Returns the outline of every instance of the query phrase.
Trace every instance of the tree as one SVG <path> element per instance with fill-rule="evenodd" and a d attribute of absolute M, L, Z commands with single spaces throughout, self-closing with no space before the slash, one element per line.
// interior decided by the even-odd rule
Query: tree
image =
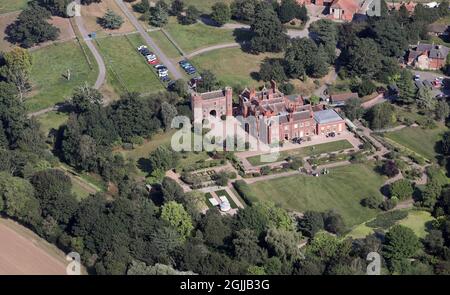
<path fill-rule="evenodd" d="M 89 5 L 93 3 L 99 3 L 103 0 L 81 0 L 81 4 L 85 5 Z"/>
<path fill-rule="evenodd" d="M 400 74 L 399 79 L 396 83 L 396 84 L 398 88 L 398 96 L 397 101 L 398 101 L 404 104 L 410 104 L 414 102 L 415 101 L 416 93 L 416 89 L 414 84 L 412 75 L 410 71 L 404 69 L 400 71 Z"/>
<path fill-rule="evenodd" d="M 119 15 L 118 15 L 113 11 L 109 9 L 108 9 L 103 17 L 99 19 L 99 24 L 104 28 L 113 30 L 118 29 L 121 27 L 124 22 L 123 18 Z"/>
<path fill-rule="evenodd" d="M 354 120 L 358 119 L 363 115 L 364 111 L 364 110 L 361 105 L 361 100 L 358 98 L 352 98 L 348 100 L 343 108 L 344 113 L 347 118 L 353 121 Z"/>
<path fill-rule="evenodd" d="M 416 97 L 416 99 L 418 107 L 426 111 L 433 111 L 435 108 L 436 102 L 432 94 L 431 90 L 425 87 L 421 87 L 417 92 Z"/>
<path fill-rule="evenodd" d="M 39 6 L 36 2 L 31 2 L 19 15 L 16 21 L 8 26 L 6 29 L 6 33 L 10 42 L 17 44 L 25 48 L 29 48 L 35 45 L 43 42 L 57 40 L 59 33 L 59 29 L 55 27 L 46 21 L 50 19 L 51 15 L 49 11 L 43 7 Z"/>
<path fill-rule="evenodd" d="M 191 218 L 182 205 L 174 201 L 171 201 L 165 204 L 164 204 L 161 210 L 161 219 L 166 221 L 179 233 L 182 240 L 184 241 L 190 234 L 194 227 L 193 227 Z"/>
<path fill-rule="evenodd" d="M 396 121 L 396 114 L 395 107 L 389 103 L 384 103 L 373 106 L 367 113 L 367 118 L 370 124 L 371 129 L 381 129 L 392 126 Z"/>
<path fill-rule="evenodd" d="M 5 77 L 6 81 L 15 85 L 19 94 L 20 100 L 23 101 L 23 97 L 26 92 L 28 92 L 31 87 L 30 85 L 29 78 L 31 72 L 32 62 L 32 56 L 27 50 L 17 47 L 10 51 L 3 54 L 4 66 L 0 68 L 0 74 Z"/>
<path fill-rule="evenodd" d="M 383 250 L 383 256 L 391 261 L 397 261 L 405 259 L 410 258 L 416 253 L 419 248 L 419 241 L 417 237 L 411 229 L 401 225 L 393 225 L 386 235 Z"/>
<path fill-rule="evenodd" d="M 95 106 L 100 106 L 103 102 L 103 96 L 98 90 L 90 86 L 86 83 L 76 88 L 75 89 L 71 99 L 71 102 L 74 108 L 75 112 L 79 113 L 83 113 L 91 109 Z"/>
<path fill-rule="evenodd" d="M 181 23 L 184 25 L 186 25 L 195 24 L 200 16 L 201 12 L 195 7 L 196 6 L 190 5 L 187 9 L 184 16 L 180 16 L 179 18 Z"/>
<path fill-rule="evenodd" d="M 408 46 L 408 41 L 402 27 L 394 18 L 390 17 L 382 18 L 375 22 L 371 29 L 374 35 L 374 39 L 376 43 L 380 45 L 380 51 L 388 56 L 393 57 L 398 57 L 402 56 L 405 50 Z"/>
<path fill-rule="evenodd" d="M 35 225 L 40 219 L 40 209 L 38 200 L 34 196 L 34 190 L 32 185 L 26 180 L 17 177 L 13 177 L 4 172 L 0 172 L 0 212 L 2 212 L 8 216 L 29 224 Z"/>
<path fill-rule="evenodd" d="M 446 132 L 445 132 L 441 141 L 441 149 L 444 155 L 450 155 L 450 132 L 448 131 Z"/>
<path fill-rule="evenodd" d="M 252 36 L 250 42 L 250 48 L 254 53 L 267 52 L 279 52 L 286 48 L 288 37 L 285 33 L 285 30 L 273 9 L 265 5 L 259 5 L 250 29 Z"/>
<path fill-rule="evenodd" d="M 179 159 L 179 155 L 168 147 L 163 145 L 164 146 L 159 146 L 156 150 L 151 153 L 150 153 L 149 157 L 150 165 L 152 170 L 160 169 L 164 171 L 166 171 L 175 167 L 176 166 Z"/>
<path fill-rule="evenodd" d="M 228 22 L 231 18 L 231 14 L 230 7 L 225 3 L 221 2 L 217 2 L 212 6 L 211 19 L 215 21 L 219 26 L 222 26 Z"/>
<path fill-rule="evenodd" d="M 382 173 L 386 175 L 390 178 L 395 176 L 399 174 L 400 172 L 397 166 L 394 161 L 390 160 L 384 162 L 382 167 L 381 168 Z"/>
<path fill-rule="evenodd" d="M 264 81 L 271 81 L 273 80 L 277 82 L 283 82 L 287 80 L 283 65 L 279 59 L 265 59 L 261 65 L 259 73 L 260 78 Z"/>
<path fill-rule="evenodd" d="M 335 50 L 336 50 L 338 35 L 338 28 L 336 25 L 336 23 L 328 19 L 321 19 L 314 22 L 310 25 L 309 32 L 315 36 L 315 39 L 319 44 L 324 46 L 328 57 L 327 59 L 329 63 L 333 63 L 335 59 L 336 55 Z"/>
<path fill-rule="evenodd" d="M 166 177 L 164 177 L 162 182 L 161 184 L 161 188 L 164 200 L 166 203 L 171 201 L 175 201 L 179 203 L 182 203 L 185 196 L 184 192 L 181 186 L 174 180 L 170 178 Z"/>
<path fill-rule="evenodd" d="M 188 91 L 188 87 L 187 82 L 183 79 L 177 79 L 169 88 L 169 90 L 174 92 L 177 93 L 178 96 L 183 97 L 187 97 Z"/>
<path fill-rule="evenodd" d="M 323 259 L 329 259 L 333 257 L 337 252 L 339 248 L 340 243 L 337 237 L 333 236 L 329 233 L 322 231 L 316 234 L 307 249 L 311 253 L 318 257 L 320 257 Z"/>
<path fill-rule="evenodd" d="M 197 90 L 199 92 L 207 92 L 215 90 L 219 87 L 219 83 L 215 74 L 208 70 L 206 70 L 200 73 L 200 74 L 202 78 L 201 83 L 198 83 Z"/>
<path fill-rule="evenodd" d="M 291 46 L 286 49 L 285 58 L 287 73 L 293 78 L 299 78 L 304 79 L 305 75 L 316 77 L 323 77 L 328 71 L 328 64 L 326 60 L 326 57 L 323 46 L 318 47 L 310 38 L 294 38 L 291 42 Z"/>
<path fill-rule="evenodd" d="M 444 100 L 439 100 L 436 105 L 435 108 L 435 115 L 437 120 L 442 121 L 446 119 L 450 114 L 450 108 L 448 102 Z"/>
<path fill-rule="evenodd" d="M 175 0 L 171 2 L 171 7 L 170 11 L 173 16 L 178 16 L 183 12 L 185 3 L 184 5 L 184 3 L 183 0 Z"/>
<path fill-rule="evenodd" d="M 232 241 L 234 252 L 234 256 L 238 259 L 254 265 L 262 263 L 267 254 L 258 244 L 258 238 L 252 230 L 244 228 L 236 232 L 236 236 Z"/>
<path fill-rule="evenodd" d="M 228 238 L 231 234 L 231 229 L 225 218 L 222 217 L 219 211 L 214 209 L 215 210 L 208 210 L 207 212 L 200 222 L 199 226 L 203 234 L 204 239 L 207 244 L 215 247 L 219 247 L 223 245 L 226 238 Z"/>
<path fill-rule="evenodd" d="M 230 7 L 231 11 L 231 14 L 234 19 L 243 21 L 251 23 L 255 18 L 255 14 L 260 0 L 236 0 L 231 3 Z"/>
<path fill-rule="evenodd" d="M 151 7 L 150 12 L 150 24 L 157 27 L 162 27 L 166 25 L 168 21 L 169 13 L 169 8 L 167 4 L 162 0 L 158 0 L 160 1 L 157 1 L 154 7 Z"/>
<path fill-rule="evenodd" d="M 294 0 L 282 0 L 281 3 L 277 9 L 277 13 L 279 18 L 282 23 L 286 23 L 294 19 L 297 15 L 297 11 L 299 7 L 298 3 Z"/>
<path fill-rule="evenodd" d="M 345 230 L 346 228 L 344 222 L 344 221 L 341 215 L 333 210 L 329 210 L 331 211 L 326 212 L 323 217 L 324 221 L 324 227 L 327 231 L 338 235 L 342 234 Z"/>
<path fill-rule="evenodd" d="M 381 67 L 381 63 L 379 61 L 383 58 L 379 51 L 377 43 L 371 39 L 367 38 L 357 38 L 352 45 L 348 49 L 347 56 L 348 54 L 348 62 L 346 66 L 350 75 L 359 77 L 364 76 L 368 78 L 372 78 L 379 72 Z"/>
<path fill-rule="evenodd" d="M 370 195 L 370 196 L 361 200 L 361 204 L 366 207 L 373 209 L 378 209 L 383 200 L 377 195 Z"/>
<path fill-rule="evenodd" d="M 168 131 L 171 127 L 172 120 L 177 116 L 177 110 L 175 106 L 167 102 L 163 102 L 161 105 L 161 116 L 162 122 L 166 131 Z"/>
<path fill-rule="evenodd" d="M 71 193 L 72 186 L 71 179 L 60 170 L 52 169 L 41 171 L 36 173 L 30 180 L 35 190 L 35 195 L 39 202 L 42 209 L 43 216 L 50 216 L 56 220 L 60 224 L 67 224 L 77 208 L 77 202 L 75 196 Z"/>
<path fill-rule="evenodd" d="M 359 85 L 358 88 L 358 95 L 361 97 L 371 94 L 376 90 L 376 85 L 369 79 L 363 79 Z"/>
<path fill-rule="evenodd" d="M 324 229 L 324 222 L 322 213 L 313 211 L 306 211 L 303 216 L 299 221 L 299 228 L 301 232 L 307 236 L 312 238 L 319 231 Z"/>
<path fill-rule="evenodd" d="M 299 257 L 300 251 L 298 246 L 300 241 L 301 236 L 295 231 L 290 231 L 283 229 L 270 228 L 267 233 L 265 240 L 272 255 L 278 257 L 282 261 L 293 261 Z"/>
<path fill-rule="evenodd" d="M 171 266 L 158 263 L 152 266 L 148 266 L 144 262 L 133 260 L 131 265 L 129 266 L 127 271 L 127 275 L 195 275 L 195 273 L 188 271 L 179 271 L 175 269 Z"/>
<path fill-rule="evenodd" d="M 393 197 L 397 197 L 398 199 L 403 200 L 411 197 L 413 193 L 414 190 L 412 185 L 408 180 L 404 179 L 400 179 L 390 184 L 389 190 L 391 198 Z"/>

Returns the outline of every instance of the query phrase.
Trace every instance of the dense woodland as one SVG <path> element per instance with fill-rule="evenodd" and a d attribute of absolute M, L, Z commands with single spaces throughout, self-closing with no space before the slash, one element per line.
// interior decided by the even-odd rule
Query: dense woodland
<path fill-rule="evenodd" d="M 102 106 L 103 95 L 86 84 L 75 89 L 67 109 L 70 114 L 69 121 L 46 137 L 40 132 L 38 122 L 27 117 L 22 94 L 29 90 L 28 74 L 32 61 L 26 51 L 19 49 L 0 57 L 0 213 L 23 224 L 65 251 L 78 251 L 91 274 L 144 274 L 184 272 L 202 274 L 290 274 L 301 275 L 324 274 L 365 274 L 367 253 L 377 251 L 383 256 L 383 272 L 387 274 L 450 274 L 450 188 L 440 181 L 431 181 L 423 194 L 422 204 L 437 218 L 427 236 L 420 240 L 411 229 L 396 224 L 388 232 L 380 231 L 359 240 L 344 237 L 348 229 L 337 212 L 306 212 L 301 219 L 268 202 L 251 202 L 234 217 L 223 216 L 213 208 L 203 215 L 198 209 L 205 196 L 197 192 L 185 193 L 176 182 L 160 174 L 150 195 L 143 183 L 132 178 L 137 165 L 112 152 L 115 146 L 138 143 L 162 130 L 167 130 L 172 118 L 178 114 L 190 115 L 184 88 L 179 85 L 178 91 L 146 96 L 131 92 L 109 106 Z M 330 65 L 336 65 L 341 76 L 358 77 L 362 81 L 397 81 L 400 89 L 399 104 L 419 104 L 429 111 L 435 111 L 411 92 L 407 73 L 398 69 L 396 59 L 402 56 L 407 45 L 425 37 L 424 26 L 438 17 L 441 11 L 428 9 L 418 5 L 414 14 L 408 17 L 402 9 L 397 13 L 384 11 L 382 17 L 371 18 L 366 22 L 337 25 L 328 21 L 320 21 L 311 27 L 318 36 L 317 40 L 297 39 L 290 41 L 283 35 L 281 23 L 294 16 L 306 20 L 302 7 L 289 10 L 292 1 L 282 1 L 281 6 L 263 4 L 259 1 L 237 1 L 230 6 L 230 17 L 251 23 L 253 35 L 250 43 L 252 52 L 285 51 L 285 59 L 267 61 L 261 73 L 262 77 L 284 81 L 289 77 L 300 78 L 323 76 Z M 27 19 L 27 9 L 9 31 L 24 48 L 43 41 L 35 36 L 29 25 L 48 19 L 48 13 L 60 14 L 64 1 L 38 1 L 42 5 L 32 4 L 28 9 L 43 13 Z M 60 161 L 79 171 L 94 173 L 118 190 L 114 193 L 101 192 L 79 201 L 71 191 L 71 179 L 59 167 Z M 151 173 L 175 168 L 181 155 L 161 146 L 148 156 Z M 368 122 L 375 128 L 382 128 L 386 118 L 391 118 L 394 111 L 389 104 L 383 104 L 366 113 Z M 398 182 L 390 187 L 390 194 L 400 198 L 411 193 L 410 185 Z M 381 168 L 385 175 L 399 174 L 394 162 L 387 161 Z M 364 115 L 356 104 L 345 110 L 347 115 L 357 118 Z M 205 90 L 218 87 L 212 73 L 206 73 Z M 445 135 L 442 144 L 445 157 L 450 156 L 450 135 Z M 223 9 L 217 6 L 215 18 L 218 23 L 226 19 L 219 11 Z M 381 207 L 380 201 L 367 199 L 365 206 Z M 246 185 L 238 182 L 236 189 L 245 197 Z M 378 222 L 391 222 L 397 218 L 394 212 Z M 180 11 L 180 1 L 173 1 L 171 11 Z M 49 28 L 45 40 L 54 38 L 56 32 Z M 334 53 L 336 46 L 341 52 L 338 58 Z M 440 118 L 448 118 L 448 110 Z M 302 248 L 297 247 L 304 242 L 308 243 Z M 393 204 L 384 204 L 388 210 Z"/>

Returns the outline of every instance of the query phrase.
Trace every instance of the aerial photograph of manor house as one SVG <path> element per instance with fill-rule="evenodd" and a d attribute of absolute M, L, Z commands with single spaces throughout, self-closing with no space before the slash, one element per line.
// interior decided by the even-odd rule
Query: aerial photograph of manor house
<path fill-rule="evenodd" d="M 0 275 L 189 275 L 193 282 L 204 275 L 278 275 L 295 276 L 318 275 L 450 275 L 450 5 L 448 0 L 83 0 L 0 0 Z"/>

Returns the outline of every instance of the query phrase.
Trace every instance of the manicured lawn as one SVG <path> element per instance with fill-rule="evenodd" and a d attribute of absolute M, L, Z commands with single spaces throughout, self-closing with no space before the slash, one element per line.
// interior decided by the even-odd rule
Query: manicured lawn
<path fill-rule="evenodd" d="M 205 193 L 205 202 L 209 209 L 210 209 L 214 207 L 209 200 L 211 198 L 213 198 L 211 194 L 212 193 L 207 192 L 209 193 Z"/>
<path fill-rule="evenodd" d="M 234 35 L 234 30 L 224 29 L 206 25 L 200 22 L 192 25 L 180 25 L 175 18 L 171 18 L 168 25 L 165 28 L 170 35 L 182 49 L 187 53 L 189 53 L 201 48 L 208 47 L 213 45 L 236 42 L 236 38 Z"/>
<path fill-rule="evenodd" d="M 427 234 L 426 228 L 426 224 L 434 219 L 429 212 L 423 211 L 421 211 L 411 210 L 406 218 L 398 222 L 399 224 L 403 225 L 412 229 L 416 235 L 420 238 L 424 238 Z"/>
<path fill-rule="evenodd" d="M 162 31 L 153 31 L 149 32 L 150 37 L 154 40 L 162 51 L 170 58 L 177 58 L 181 56 L 180 52 L 177 49 L 170 41 Z"/>
<path fill-rule="evenodd" d="M 278 161 L 281 161 L 285 159 L 290 156 L 293 157 L 304 157 L 323 154 L 321 153 L 326 153 L 339 151 L 351 148 L 353 147 L 349 141 L 345 140 L 338 141 L 320 144 L 312 146 L 305 147 L 301 147 L 296 149 L 288 150 L 280 152 L 279 156 Z M 261 155 L 249 157 L 247 159 L 252 165 L 256 166 L 266 164 L 265 162 L 261 162 Z"/>
<path fill-rule="evenodd" d="M 37 118 L 38 122 L 41 124 L 40 128 L 42 132 L 46 135 L 48 134 L 51 129 L 57 129 L 68 120 L 68 116 L 66 113 L 54 112 L 50 112 L 43 115 L 42 115 Z"/>
<path fill-rule="evenodd" d="M 426 227 L 427 223 L 434 220 L 434 219 L 429 212 L 425 211 L 409 210 L 408 215 L 406 218 L 399 221 L 396 223 L 407 227 L 413 230 L 416 235 L 420 238 L 424 238 L 427 234 Z M 347 235 L 348 236 L 357 239 L 363 238 L 370 234 L 374 233 L 373 228 L 368 227 L 364 222 L 351 230 Z"/>
<path fill-rule="evenodd" d="M 204 151 L 200 152 L 187 152 L 184 154 L 182 154 L 182 157 L 179 162 L 177 169 L 181 170 L 184 168 L 188 168 L 196 163 L 200 163 L 204 162 L 209 159 L 210 159 L 209 155 Z"/>
<path fill-rule="evenodd" d="M 170 132 L 162 133 L 154 135 L 150 140 L 132 150 L 120 150 L 120 152 L 125 159 L 132 159 L 137 160 L 141 158 L 147 158 L 152 151 L 156 150 L 157 147 L 163 145 L 169 145 L 174 131 Z"/>
<path fill-rule="evenodd" d="M 0 14 L 2 14 L 15 11 L 20 10 L 26 7 L 28 0 L 0 0 Z"/>
<path fill-rule="evenodd" d="M 386 137 L 408 148 L 417 153 L 430 160 L 434 160 L 438 154 L 436 150 L 436 145 L 441 139 L 444 132 L 448 130 L 444 125 L 439 125 L 439 127 L 434 129 L 423 129 L 419 127 L 410 127 L 404 128 L 398 131 L 391 132 L 385 133 L 385 137 Z"/>
<path fill-rule="evenodd" d="M 156 74 L 146 62 L 144 57 L 137 52 L 137 46 L 144 43 L 140 36 L 136 34 L 126 36 L 112 37 L 97 39 L 97 43 L 108 67 L 108 80 L 117 92 L 122 93 L 129 92 L 152 93 L 164 90 L 164 88 Z"/>
<path fill-rule="evenodd" d="M 256 55 L 245 53 L 239 48 L 226 48 L 205 53 L 197 56 L 192 59 L 193 64 L 197 66 L 199 69 L 212 71 L 223 84 L 238 88 L 262 86 L 263 83 L 256 80 L 250 74 L 259 72 L 260 66 L 263 60 L 268 57 L 278 57 L 282 54 L 262 54 Z"/>
<path fill-rule="evenodd" d="M 70 97 L 74 88 L 86 82 L 93 86 L 97 77 L 98 69 L 95 60 L 88 49 L 84 46 L 87 57 L 87 59 L 82 49 L 77 41 L 69 41 L 62 43 L 56 43 L 32 52 L 33 60 L 33 64 L 31 74 L 31 81 L 33 85 L 33 89 L 26 103 L 27 108 L 31 111 L 43 109 L 64 101 Z M 71 76 L 69 81 L 65 76 L 69 69 Z M 88 58 L 91 63 L 89 66 Z"/>
<path fill-rule="evenodd" d="M 342 215 L 347 226 L 352 226 L 371 219 L 376 215 L 378 211 L 364 207 L 360 203 L 361 200 L 372 195 L 381 196 L 379 189 L 385 181 L 385 177 L 381 176 L 375 172 L 372 166 L 364 164 L 356 164 L 330 169 L 330 174 L 317 177 L 299 175 L 265 181 L 257 182 L 251 185 L 254 195 L 263 200 L 269 200 L 274 202 L 287 209 L 303 212 L 310 210 L 320 211 L 335 210 Z"/>
<path fill-rule="evenodd" d="M 211 8 L 215 3 L 222 2 L 229 4 L 233 2 L 232 0 L 185 0 L 184 2 L 186 7 L 190 5 L 194 5 L 196 8 L 205 13 L 209 13 L 211 10 Z"/>

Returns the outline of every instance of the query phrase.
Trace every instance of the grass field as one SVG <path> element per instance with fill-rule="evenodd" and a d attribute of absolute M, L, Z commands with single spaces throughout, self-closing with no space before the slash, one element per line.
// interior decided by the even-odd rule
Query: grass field
<path fill-rule="evenodd" d="M 427 230 L 427 223 L 434 220 L 430 213 L 425 211 L 421 211 L 411 210 L 408 215 L 405 219 L 399 221 L 398 223 L 407 227 L 411 228 L 414 232 L 419 238 L 423 238 L 425 237 L 427 233 L 426 228 Z"/>
<path fill-rule="evenodd" d="M 184 2 L 186 7 L 190 5 L 194 5 L 196 8 L 205 13 L 209 13 L 211 10 L 211 8 L 215 3 L 222 2 L 229 4 L 233 2 L 232 0 L 185 0 Z"/>
<path fill-rule="evenodd" d="M 0 0 L 0 14 L 2 14 L 15 11 L 20 10 L 26 7 L 28 0 Z"/>
<path fill-rule="evenodd" d="M 137 52 L 136 47 L 144 42 L 138 34 L 133 34 L 126 36 L 112 37 L 96 39 L 99 45 L 100 51 L 103 56 L 108 69 L 108 81 L 118 93 L 122 93 L 129 92 L 152 93 L 164 90 L 164 88 L 156 74 L 141 55 Z"/>
<path fill-rule="evenodd" d="M 198 67 L 199 69 L 212 71 L 224 85 L 228 85 L 233 87 L 242 88 L 247 86 L 252 87 L 262 86 L 262 82 L 256 80 L 250 75 L 253 73 L 259 72 L 260 66 L 263 60 L 268 57 L 279 57 L 281 54 L 262 54 L 256 55 L 245 53 L 239 48 L 227 48 L 208 52 L 197 56 L 192 59 L 192 63 Z"/>
<path fill-rule="evenodd" d="M 202 23 L 198 23 L 190 25 L 182 25 L 177 22 L 176 18 L 171 18 L 168 24 L 165 28 L 170 35 L 182 49 L 187 53 L 193 52 L 198 49 L 208 47 L 214 45 L 226 43 L 236 42 L 236 38 L 234 35 L 234 30 L 229 30 L 206 25 Z"/>
<path fill-rule="evenodd" d="M 174 131 L 170 131 L 172 132 L 162 133 L 155 135 L 148 141 L 132 150 L 122 150 L 118 151 L 125 159 L 129 159 L 138 160 L 141 158 L 147 158 L 150 153 L 155 150 L 159 146 L 170 144 L 172 135 L 173 135 Z"/>
<path fill-rule="evenodd" d="M 177 58 L 181 56 L 180 52 L 178 50 L 169 40 L 164 34 L 163 32 L 158 30 L 159 31 L 153 31 L 149 32 L 150 37 L 154 40 L 162 51 L 170 58 Z"/>
<path fill-rule="evenodd" d="M 37 119 L 40 124 L 40 128 L 42 132 L 46 135 L 50 132 L 51 129 L 57 129 L 68 120 L 68 115 L 64 113 L 53 111 L 54 112 L 49 112 L 38 117 Z"/>
<path fill-rule="evenodd" d="M 288 150 L 280 152 L 280 157 L 279 155 L 278 161 L 283 160 L 290 156 L 295 157 L 304 157 L 322 154 L 322 153 L 326 153 L 340 151 L 354 147 L 346 140 L 340 140 L 333 142 L 325 143 L 307 147 L 301 147 L 296 149 Z M 267 163 L 261 162 L 261 155 L 249 157 L 247 159 L 252 165 L 256 166 L 265 164 Z"/>
<path fill-rule="evenodd" d="M 397 222 L 397 223 L 405 226 L 413 230 L 416 235 L 420 238 L 424 238 L 427 233 L 426 228 L 427 230 L 427 223 L 434 219 L 429 212 L 424 211 L 410 210 L 407 217 Z M 374 233 L 373 228 L 368 227 L 364 222 L 351 230 L 351 231 L 346 235 L 355 239 L 363 238 L 370 234 Z"/>
<path fill-rule="evenodd" d="M 352 226 L 359 224 L 372 218 L 377 215 L 377 210 L 370 209 L 363 207 L 360 203 L 361 199 L 368 197 L 372 195 L 381 196 L 379 189 L 383 185 L 385 178 L 377 174 L 372 166 L 361 164 L 356 164 L 330 169 L 330 174 L 317 177 L 306 176 L 300 175 L 258 182 L 251 185 L 253 194 L 262 200 L 269 200 L 274 202 L 287 209 L 303 212 L 307 210 L 324 211 L 333 209 L 342 215 L 347 226 Z"/>
<path fill-rule="evenodd" d="M 443 133 L 449 129 L 443 125 L 439 125 L 439 127 L 434 129 L 423 129 L 419 127 L 408 127 L 397 131 L 384 133 L 385 137 L 390 139 L 398 143 L 430 160 L 434 160 L 438 153 L 436 150 L 436 145 L 442 137 Z"/>
<path fill-rule="evenodd" d="M 56 43 L 41 49 L 32 52 L 33 60 L 33 64 L 31 74 L 31 81 L 33 85 L 33 89 L 26 103 L 27 108 L 31 111 L 43 109 L 64 101 L 69 98 L 72 93 L 74 88 L 86 82 L 92 85 L 96 80 L 98 72 L 97 66 L 94 59 L 89 50 L 85 47 L 85 51 L 92 65 L 91 68 L 82 49 L 77 41 L 68 41 L 63 43 Z M 70 68 L 71 77 L 68 81 L 65 76 Z"/>
<path fill-rule="evenodd" d="M 72 194 L 73 192 L 79 201 L 80 201 L 86 198 L 90 195 L 90 192 L 88 191 L 82 186 L 77 182 L 72 180 Z"/>

